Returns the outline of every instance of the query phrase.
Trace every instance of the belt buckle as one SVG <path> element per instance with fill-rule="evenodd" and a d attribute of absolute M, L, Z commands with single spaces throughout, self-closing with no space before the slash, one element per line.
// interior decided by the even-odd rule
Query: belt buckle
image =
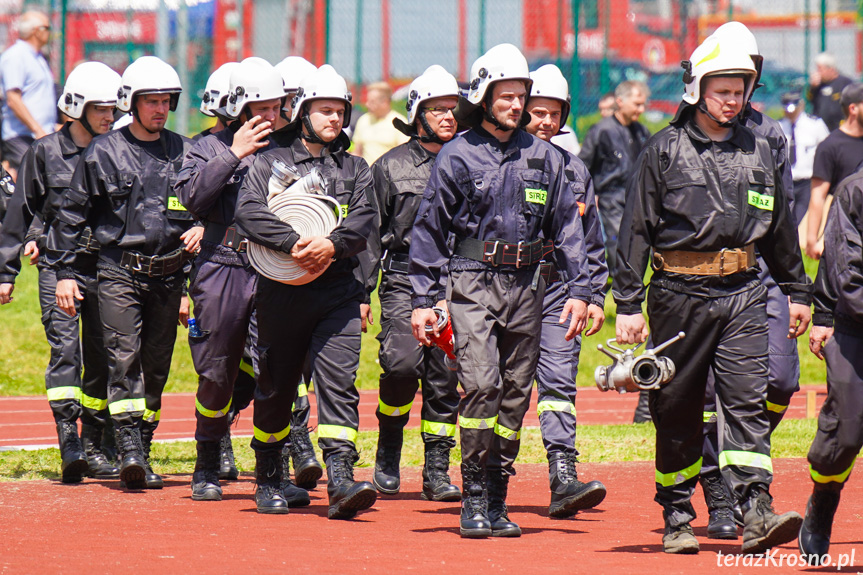
<path fill-rule="evenodd" d="M 248 241 L 245 237 L 239 244 L 237 248 L 236 249 L 237 252 L 243 252 L 247 251 Z"/>
<path fill-rule="evenodd" d="M 484 243 L 483 258 L 485 262 L 494 266 L 498 265 L 494 262 L 494 258 L 498 250 L 499 245 L 501 241 L 495 240 L 492 251 L 488 252 L 485 248 L 486 245 L 488 245 L 488 241 Z"/>
<path fill-rule="evenodd" d="M 521 259 L 523 246 L 524 242 L 520 240 L 517 244 L 516 257 L 516 263 L 515 265 L 516 269 L 519 269 L 521 265 Z"/>
<path fill-rule="evenodd" d="M 143 268 L 141 264 L 141 254 L 137 253 L 133 253 L 133 263 L 131 266 L 131 270 L 139 273 L 143 272 Z"/>
<path fill-rule="evenodd" d="M 719 276 L 721 277 L 725 277 L 724 265 L 725 263 L 725 255 L 728 250 L 727 248 L 722 248 L 720 251 L 720 255 Z"/>
<path fill-rule="evenodd" d="M 651 267 L 656 271 L 660 271 L 664 268 L 665 264 L 664 258 L 661 253 L 654 251 L 653 256 L 651 263 Z"/>

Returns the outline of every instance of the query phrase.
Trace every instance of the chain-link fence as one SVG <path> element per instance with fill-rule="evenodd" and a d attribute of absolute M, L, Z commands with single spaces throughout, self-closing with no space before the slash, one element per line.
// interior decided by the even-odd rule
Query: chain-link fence
<path fill-rule="evenodd" d="M 863 0 L 273 0 L 41 0 L 23 5 L 21 0 L 0 0 L 0 42 L 6 47 L 14 41 L 16 16 L 24 9 L 35 6 L 51 15 L 55 37 L 50 61 L 59 83 L 79 60 L 102 60 L 121 72 L 127 63 L 142 54 L 157 54 L 176 66 L 186 89 L 173 126 L 189 134 L 198 130 L 205 119 L 196 112 L 208 74 L 221 63 L 256 54 L 274 63 L 291 54 L 301 55 L 318 65 L 328 61 L 356 86 L 381 79 L 402 87 L 431 64 L 441 64 L 461 79 L 466 79 L 471 61 L 490 47 L 504 41 L 520 46 L 533 67 L 555 62 L 569 78 L 573 100 L 573 118 L 580 134 L 596 119 L 598 98 L 624 79 L 638 79 L 647 82 L 652 91 L 647 122 L 659 123 L 675 109 L 682 93 L 680 62 L 717 27 L 732 18 L 746 23 L 755 34 L 765 61 L 764 87 L 756 93 L 756 101 L 768 109 L 777 106 L 783 90 L 803 87 L 814 56 L 824 49 L 836 54 L 841 72 L 858 79 L 863 71 L 863 36 L 860 29 Z"/>

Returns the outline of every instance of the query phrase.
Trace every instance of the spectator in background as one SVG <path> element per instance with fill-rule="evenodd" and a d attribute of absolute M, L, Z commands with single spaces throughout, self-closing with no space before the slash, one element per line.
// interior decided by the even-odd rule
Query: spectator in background
<path fill-rule="evenodd" d="M 21 159 L 33 141 L 55 131 L 57 119 L 55 86 L 51 70 L 42 50 L 50 42 L 51 25 L 47 15 L 37 11 L 29 11 L 22 14 L 17 25 L 19 39 L 0 56 L 0 83 L 5 94 L 5 99 L 2 110 L 4 121 L 2 126 L 3 156 L 8 171 L 15 180 Z"/>
<path fill-rule="evenodd" d="M 829 206 L 827 200 L 828 196 L 843 179 L 855 172 L 863 159 L 863 83 L 851 83 L 842 90 L 840 103 L 845 114 L 845 120 L 838 130 L 833 131 L 817 147 L 814 158 L 806 235 L 806 253 L 810 258 L 819 259 L 823 250 L 823 240 L 821 236 Z"/>
<path fill-rule="evenodd" d="M 849 78 L 841 74 L 838 70 L 835 56 L 828 52 L 822 52 L 816 56 L 814 63 L 816 69 L 810 76 L 809 99 L 813 107 L 813 114 L 823 120 L 831 132 L 837 129 L 845 116 L 840 101 L 840 96 L 844 88 L 853 82 Z"/>
<path fill-rule="evenodd" d="M 588 168 L 593 179 L 605 241 L 609 271 L 613 278 L 616 268 L 616 257 L 618 236 L 625 203 L 626 185 L 637 157 L 650 135 L 647 129 L 638 121 L 645 108 L 650 91 L 644 83 L 636 81 L 624 81 L 615 88 L 615 110 L 612 115 L 603 119 L 588 132 L 579 156 Z"/>
<path fill-rule="evenodd" d="M 601 97 L 598 103 L 598 108 L 601 118 L 606 118 L 611 116 L 614 112 L 616 108 L 615 105 L 615 96 L 614 92 L 608 92 Z"/>
<path fill-rule="evenodd" d="M 398 118 L 406 123 L 406 118 L 391 109 L 392 88 L 385 82 L 378 82 L 368 85 L 365 105 L 369 111 L 359 118 L 353 132 L 354 154 L 363 157 L 369 165 L 382 155 L 396 146 L 406 142 L 408 138 L 393 126 L 393 119 Z"/>
<path fill-rule="evenodd" d="M 801 92 L 788 92 L 782 96 L 782 102 L 784 117 L 780 121 L 780 125 L 788 140 L 788 156 L 794 182 L 793 193 L 795 211 L 794 215 L 797 225 L 801 224 L 808 209 L 811 192 L 811 181 L 816 148 L 828 135 L 829 131 L 823 120 L 809 115 L 804 110 L 805 103 Z"/>

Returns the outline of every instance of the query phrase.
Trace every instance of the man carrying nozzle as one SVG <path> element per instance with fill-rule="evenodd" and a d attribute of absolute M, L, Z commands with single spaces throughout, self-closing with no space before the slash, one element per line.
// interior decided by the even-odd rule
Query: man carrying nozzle
<path fill-rule="evenodd" d="M 665 523 L 663 547 L 667 553 L 697 553 L 700 547 L 689 524 L 696 516 L 690 501 L 702 465 L 702 413 L 708 369 L 713 368 L 721 422 L 719 463 L 723 475 L 744 512 L 743 553 L 758 553 L 794 539 L 802 521 L 798 513 L 775 514 L 768 489 L 772 479 L 769 420 L 767 414 L 768 346 L 766 289 L 759 279 L 754 250 L 756 246 L 784 294 L 791 296 L 788 338 L 800 336 L 808 326 L 812 284 L 805 274 L 779 168 L 769 142 L 742 124 L 740 115 L 755 83 L 756 69 L 750 56 L 734 42 L 723 42 L 713 36 L 700 45 L 684 65 L 684 102 L 670 126 L 651 138 L 639 160 L 630 185 L 619 247 L 620 271 L 614 278 L 613 292 L 618 308 L 616 327 L 618 343 L 642 343 L 649 335 L 641 308 L 645 290 L 642 279 L 651 253 L 655 270 L 647 303 L 652 340 L 662 342 L 683 330 L 687 337 L 666 350 L 678 372 L 672 381 L 650 394 L 650 408 L 656 427 L 656 501 L 662 506 Z"/>
<path fill-rule="evenodd" d="M 345 153 L 350 141 L 341 129 L 350 120 L 351 96 L 344 79 L 328 64 L 302 79 L 295 99 L 285 146 L 258 155 L 243 184 L 235 219 L 253 242 L 278 253 L 291 255 L 291 262 L 306 272 L 288 284 L 260 275 L 256 290 L 258 333 L 259 373 L 255 401 L 253 447 L 257 463 L 255 500 L 260 512 L 287 513 L 287 505 L 278 487 L 283 474 L 278 460 L 291 428 L 291 409 L 308 355 L 318 402 L 318 434 L 328 473 L 329 519 L 348 519 L 373 505 L 378 494 L 369 482 L 354 482 L 353 467 L 358 458 L 356 446 L 359 394 L 355 385 L 361 342 L 361 306 L 365 301 L 365 286 L 354 275 L 359 253 L 363 251 L 375 224 L 375 212 L 369 202 L 373 180 L 365 160 Z M 301 235 L 298 230 L 275 214 L 268 203 L 268 190 L 276 159 L 304 176 L 317 169 L 326 183 L 326 197 L 337 203 L 343 219 L 328 235 Z"/>

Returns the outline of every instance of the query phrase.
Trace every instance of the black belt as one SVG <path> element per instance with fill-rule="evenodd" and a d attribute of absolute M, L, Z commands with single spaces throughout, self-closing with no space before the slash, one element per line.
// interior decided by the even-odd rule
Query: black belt
<path fill-rule="evenodd" d="M 238 252 L 245 252 L 247 248 L 247 238 L 239 232 L 236 227 L 211 222 L 207 222 L 202 240 L 230 248 Z"/>
<path fill-rule="evenodd" d="M 120 258 L 119 265 L 127 270 L 152 277 L 158 277 L 170 275 L 182 269 L 184 263 L 195 256 L 187 252 L 182 247 L 166 255 L 160 256 L 146 256 L 137 252 L 123 251 Z"/>
<path fill-rule="evenodd" d="M 550 262 L 542 262 L 539 268 L 541 276 L 545 279 L 546 285 L 549 285 L 556 282 L 560 280 L 560 275 L 555 264 Z"/>
<path fill-rule="evenodd" d="M 401 253 L 391 253 L 387 252 L 382 259 L 381 265 L 383 273 L 393 273 L 406 274 L 408 273 L 409 255 Z"/>
<path fill-rule="evenodd" d="M 459 242 L 455 250 L 455 254 L 465 258 L 486 263 L 495 266 L 503 265 L 517 268 L 531 266 L 540 262 L 553 251 L 553 245 L 540 239 L 529 242 L 508 243 L 501 240 L 495 240 L 483 241 L 471 238 L 465 238 Z"/>
<path fill-rule="evenodd" d="M 90 228 L 85 228 L 78 240 L 77 247 L 85 251 L 93 253 L 98 253 L 100 249 L 100 245 L 96 239 Z"/>

